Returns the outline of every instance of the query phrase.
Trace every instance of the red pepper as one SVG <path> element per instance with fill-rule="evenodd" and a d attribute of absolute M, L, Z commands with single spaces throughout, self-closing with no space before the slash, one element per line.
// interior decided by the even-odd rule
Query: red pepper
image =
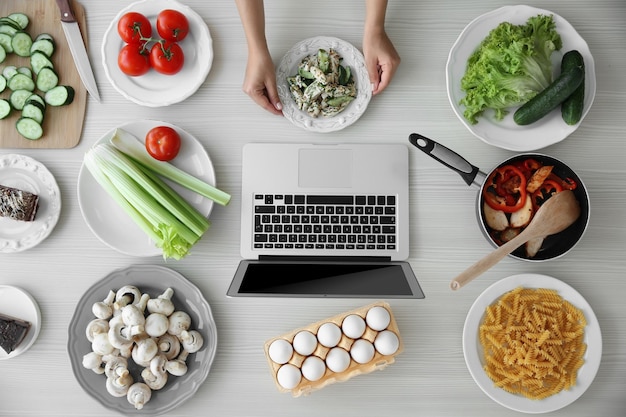
<path fill-rule="evenodd" d="M 483 189 L 483 196 L 486 203 L 495 210 L 500 210 L 506 213 L 512 213 L 522 208 L 525 204 L 527 192 L 526 187 L 527 181 L 526 177 L 520 168 L 513 165 L 505 165 L 495 170 L 488 178 Z"/>
<path fill-rule="evenodd" d="M 558 181 L 551 178 L 546 179 L 543 183 L 540 188 L 535 191 L 532 195 L 532 200 L 533 206 L 535 211 L 548 199 L 555 194 L 563 190 L 562 184 L 562 180 L 557 177 Z"/>

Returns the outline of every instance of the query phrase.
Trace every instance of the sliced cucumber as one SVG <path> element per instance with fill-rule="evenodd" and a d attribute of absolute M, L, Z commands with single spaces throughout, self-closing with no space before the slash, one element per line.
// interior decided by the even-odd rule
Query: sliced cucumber
<path fill-rule="evenodd" d="M 29 18 L 26 14 L 18 12 L 6 16 L 15 22 L 20 26 L 21 30 L 25 30 L 29 24 L 30 19 Z"/>
<path fill-rule="evenodd" d="M 27 99 L 33 94 L 32 91 L 26 90 L 15 90 L 10 94 L 9 100 L 13 108 L 17 110 L 22 110 L 25 104 Z"/>
<path fill-rule="evenodd" d="M 32 140 L 36 140 L 40 139 L 43 135 L 43 130 L 42 125 L 35 120 L 27 117 L 20 117 L 16 123 L 16 128 L 19 134 L 27 139 Z"/>
<path fill-rule="evenodd" d="M 12 40 L 12 36 L 9 35 L 5 33 L 0 33 L 0 45 L 6 52 L 7 53 L 12 53 L 13 49 L 11 45 Z"/>
<path fill-rule="evenodd" d="M 12 107 L 8 100 L 4 99 L 0 99 L 0 119 L 3 119 L 9 116 L 12 110 Z"/>
<path fill-rule="evenodd" d="M 22 73 L 18 72 L 9 79 L 7 85 L 10 89 L 14 91 L 19 90 L 28 90 L 32 92 L 35 88 L 35 84 L 34 80 L 30 77 Z"/>
<path fill-rule="evenodd" d="M 55 48 L 55 44 L 53 40 L 45 38 L 47 39 L 43 39 L 35 40 L 32 44 L 30 51 L 31 54 L 35 52 L 40 52 L 50 58 L 54 52 Z"/>
<path fill-rule="evenodd" d="M 1 93 L 6 89 L 7 85 L 7 81 L 5 77 L 0 75 L 0 93 Z"/>
<path fill-rule="evenodd" d="M 45 100 L 39 95 L 34 93 L 27 98 L 25 104 L 33 104 L 37 105 L 43 110 L 45 110 L 46 106 Z"/>
<path fill-rule="evenodd" d="M 31 69 L 28 67 L 18 67 L 17 70 L 17 72 L 25 75 L 32 79 L 33 78 L 33 74 Z"/>
<path fill-rule="evenodd" d="M 43 67 L 37 75 L 36 80 L 36 86 L 40 91 L 45 92 L 44 93 L 57 86 L 59 81 L 59 78 L 53 68 Z"/>
<path fill-rule="evenodd" d="M 12 27 L 19 31 L 23 30 L 23 29 L 19 23 L 15 20 L 8 16 L 2 16 L 4 17 L 0 17 L 0 24 L 5 25 L 11 26 Z"/>
<path fill-rule="evenodd" d="M 7 66 L 3 69 L 2 74 L 4 77 L 4 78 L 8 80 L 18 73 L 17 68 L 17 67 L 13 65 L 8 65 L 10 66 Z"/>
<path fill-rule="evenodd" d="M 54 40 L 53 36 L 48 33 L 42 33 L 38 35 L 37 35 L 35 39 L 35 41 L 42 40 L 42 39 L 46 39 L 50 40 L 54 42 Z"/>
<path fill-rule="evenodd" d="M 26 32 L 18 32 L 13 36 L 11 46 L 12 44 L 13 52 L 19 56 L 24 57 L 29 57 L 31 54 L 30 50 L 33 42 L 31 36 Z"/>
<path fill-rule="evenodd" d="M 44 53 L 37 51 L 30 56 L 31 67 L 35 74 L 38 74 L 41 70 L 41 69 L 46 67 L 51 68 L 55 68 L 52 62 Z"/>
<path fill-rule="evenodd" d="M 26 117 L 34 120 L 41 124 L 43 123 L 44 115 L 44 111 L 36 104 L 28 103 L 23 106 L 22 112 L 22 117 Z"/>
<path fill-rule="evenodd" d="M 6 58 L 7 54 L 6 50 L 2 47 L 0 47 L 0 63 L 4 62 L 4 61 Z"/>
<path fill-rule="evenodd" d="M 51 89 L 45 93 L 44 99 L 47 104 L 53 106 L 60 106 L 69 105 L 73 100 L 75 92 L 71 86 L 67 85 L 60 85 Z"/>
<path fill-rule="evenodd" d="M 21 30 L 20 29 L 16 29 L 13 25 L 5 23 L 0 23 L 0 33 L 4 33 L 7 34 L 12 37 L 17 33 Z"/>

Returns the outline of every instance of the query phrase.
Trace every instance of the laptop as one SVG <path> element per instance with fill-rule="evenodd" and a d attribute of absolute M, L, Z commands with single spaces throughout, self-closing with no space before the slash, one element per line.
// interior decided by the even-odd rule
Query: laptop
<path fill-rule="evenodd" d="M 244 146 L 242 160 L 241 233 L 241 260 L 227 293 L 231 297 L 261 296 L 280 297 L 395 298 L 425 298 L 410 264 L 405 261 L 409 252 L 409 195 L 408 148 L 402 144 L 308 144 L 286 143 L 249 143 Z"/>

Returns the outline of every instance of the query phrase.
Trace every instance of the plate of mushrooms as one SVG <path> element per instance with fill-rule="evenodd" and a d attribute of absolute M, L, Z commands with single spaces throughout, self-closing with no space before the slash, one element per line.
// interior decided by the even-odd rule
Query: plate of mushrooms
<path fill-rule="evenodd" d="M 177 272 L 165 267 L 153 265 L 135 265 L 124 269 L 115 270 L 89 288 L 78 303 L 69 326 L 68 351 L 74 375 L 85 392 L 107 408 L 125 415 L 159 415 L 170 411 L 192 397 L 208 376 L 217 348 L 217 330 L 210 306 L 198 288 Z"/>

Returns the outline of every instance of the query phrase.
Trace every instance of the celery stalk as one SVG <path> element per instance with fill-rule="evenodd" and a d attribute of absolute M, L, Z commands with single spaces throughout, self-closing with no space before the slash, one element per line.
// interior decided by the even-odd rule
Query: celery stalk
<path fill-rule="evenodd" d="M 167 162 L 157 160 L 150 156 L 140 141 L 134 136 L 128 132 L 117 128 L 110 140 L 111 144 L 144 167 L 201 195 L 212 200 L 221 205 L 227 205 L 232 197 L 227 193 L 203 181 Z"/>

